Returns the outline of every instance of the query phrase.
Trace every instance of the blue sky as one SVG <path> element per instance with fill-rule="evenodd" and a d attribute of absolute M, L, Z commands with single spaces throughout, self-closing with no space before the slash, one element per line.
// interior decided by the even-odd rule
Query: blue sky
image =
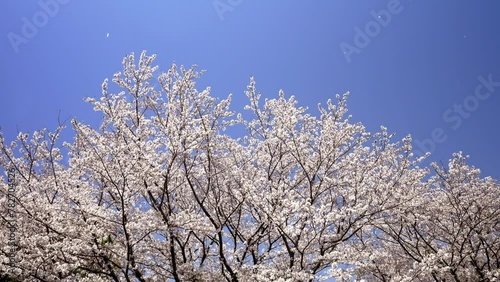
<path fill-rule="evenodd" d="M 301 105 L 309 107 L 312 113 L 317 113 L 316 104 L 350 90 L 349 111 L 355 121 L 360 121 L 373 133 L 383 124 L 400 139 L 410 133 L 418 150 L 432 150 L 431 160 L 447 162 L 453 152 L 461 150 L 471 156 L 471 163 L 482 169 L 483 175 L 500 178 L 499 132 L 500 83 L 500 33 L 499 2 L 494 0 L 474 1 L 327 1 L 256 1 L 244 0 L 190 1 L 99 1 L 51 0 L 31 1 L 5 0 L 0 21 L 1 74 L 0 81 L 4 89 L 0 95 L 0 124 L 8 142 L 12 140 L 19 131 L 31 131 L 45 127 L 56 128 L 59 110 L 62 119 L 75 117 L 79 120 L 95 125 L 99 124 L 101 116 L 82 100 L 86 96 L 99 97 L 102 80 L 121 70 L 122 57 L 131 52 L 138 54 L 143 50 L 158 54 L 156 62 L 165 71 L 173 62 L 187 66 L 194 64 L 207 71 L 198 84 L 200 88 L 210 85 L 214 96 L 223 98 L 233 92 L 233 110 L 242 111 L 247 101 L 244 92 L 251 76 L 255 76 L 258 87 L 267 98 L 277 97 L 278 89 L 284 89 L 286 96 L 295 95 Z M 64 138 L 72 138 L 71 129 L 67 129 Z"/>

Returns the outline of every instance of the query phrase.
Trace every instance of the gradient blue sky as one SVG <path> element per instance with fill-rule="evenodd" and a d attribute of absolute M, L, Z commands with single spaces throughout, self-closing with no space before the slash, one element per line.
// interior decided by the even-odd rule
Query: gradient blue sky
<path fill-rule="evenodd" d="M 434 153 L 429 160 L 447 162 L 453 152 L 461 150 L 471 156 L 471 163 L 482 169 L 483 175 L 500 178 L 499 130 L 500 86 L 483 87 L 478 77 L 500 82 L 500 30 L 500 2 L 492 0 L 476 1 L 394 1 L 259 1 L 241 0 L 199 1 L 100 1 L 52 0 L 32 1 L 6 0 L 0 17 L 1 83 L 4 89 L 0 95 L 0 124 L 8 142 L 12 140 L 19 131 L 31 131 L 45 127 L 55 129 L 59 110 L 63 119 L 73 117 L 98 126 L 101 116 L 82 100 L 86 96 L 99 97 L 102 80 L 121 70 L 122 57 L 131 52 L 138 54 L 143 50 L 159 54 L 156 62 L 164 71 L 174 62 L 188 66 L 195 64 L 208 71 L 199 82 L 200 88 L 210 85 L 214 96 L 224 97 L 233 92 L 233 110 L 242 111 L 247 101 L 244 92 L 250 76 L 254 75 L 264 97 L 277 97 L 278 89 L 284 89 L 286 96 L 295 95 L 301 104 L 317 114 L 316 104 L 350 90 L 349 113 L 373 132 L 383 125 L 399 139 L 410 133 L 416 142 L 424 144 Z M 357 29 L 366 32 L 367 27 L 369 42 L 360 42 Z M 349 45 L 358 49 L 356 53 L 344 53 L 341 47 Z M 392 16 L 389 23 L 382 26 L 374 22 L 387 20 L 387 12 Z M 73 136 L 69 127 L 63 136 L 67 139 Z M 35 24 L 36 32 L 24 26 L 29 24 Z M 51 3 L 50 9 L 45 12 L 43 3 Z M 476 87 L 481 87 L 478 92 L 482 99 L 475 97 Z M 434 148 L 429 145 L 432 137 Z"/>

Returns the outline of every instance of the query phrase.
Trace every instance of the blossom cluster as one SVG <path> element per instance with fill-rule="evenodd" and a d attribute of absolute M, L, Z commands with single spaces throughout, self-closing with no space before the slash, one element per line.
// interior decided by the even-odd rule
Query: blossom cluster
<path fill-rule="evenodd" d="M 231 281 L 322 281 L 332 278 L 342 281 L 362 280 L 379 281 L 494 281 L 500 279 L 500 185 L 493 178 L 481 178 L 478 169 L 468 165 L 462 152 L 455 154 L 447 166 L 420 167 L 424 157 L 414 157 L 410 135 L 396 142 L 384 126 L 377 133 L 371 133 L 347 116 L 347 93 L 318 106 L 320 114 L 317 118 L 281 91 L 278 98 L 262 100 L 252 77 L 246 91 L 248 102 L 246 118 L 230 109 L 231 96 L 223 99 L 212 98 L 210 87 L 198 92 L 194 82 L 203 73 L 173 65 L 165 72 L 157 75 L 158 67 L 153 65 L 154 57 L 143 52 L 137 62 L 133 53 L 123 59 L 123 71 L 114 75 L 111 86 L 105 79 L 101 97 L 85 99 L 103 118 L 98 129 L 75 119 L 70 123 L 75 133 L 74 141 L 63 144 L 67 153 L 58 145 L 63 124 L 52 133 L 45 130 L 21 134 L 8 145 L 0 132 L 0 166 L 14 168 L 16 172 L 16 217 L 18 244 L 15 269 L 8 278 L 15 281 Z M 0 218 L 0 274 L 9 272 L 8 222 L 4 214 Z M 1 181 L 0 207 L 6 208 L 8 184 Z M 229 127 L 245 128 L 245 133 L 236 139 L 226 132 Z"/>

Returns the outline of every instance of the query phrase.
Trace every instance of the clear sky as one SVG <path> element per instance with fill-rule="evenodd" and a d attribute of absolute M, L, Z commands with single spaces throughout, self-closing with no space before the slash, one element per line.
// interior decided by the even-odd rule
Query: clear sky
<path fill-rule="evenodd" d="M 0 18 L 0 53 L 1 65 L 0 124 L 7 140 L 11 141 L 19 131 L 31 131 L 45 127 L 55 129 L 59 112 L 62 119 L 73 118 L 95 125 L 99 124 L 101 116 L 82 100 L 86 96 L 99 97 L 102 80 L 121 70 L 121 59 L 130 52 L 138 54 L 143 50 L 158 54 L 156 62 L 164 71 L 174 62 L 187 66 L 194 64 L 207 71 L 198 84 L 200 88 L 210 85 L 214 96 L 224 97 L 233 92 L 233 110 L 242 111 L 247 101 L 244 92 L 251 76 L 255 76 L 258 87 L 267 98 L 277 97 L 278 89 L 284 89 L 286 96 L 295 95 L 301 104 L 317 114 L 316 104 L 350 90 L 349 111 L 355 121 L 360 121 L 373 133 L 383 124 L 400 139 L 411 133 L 417 150 L 432 150 L 431 160 L 447 162 L 453 152 L 461 150 L 471 156 L 471 163 L 482 169 L 483 175 L 500 178 L 500 126 L 500 68 L 498 51 L 500 47 L 500 2 L 494 0 L 474 1 L 406 1 L 258 1 L 242 0 L 192 1 L 44 0 L 38 1 L 4 0 Z M 72 138 L 71 129 L 67 128 L 64 138 Z"/>

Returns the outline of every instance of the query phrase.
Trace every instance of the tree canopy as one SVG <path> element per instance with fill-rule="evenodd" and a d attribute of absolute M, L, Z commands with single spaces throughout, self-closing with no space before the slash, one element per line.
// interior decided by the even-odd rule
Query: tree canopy
<path fill-rule="evenodd" d="M 467 156 L 460 152 L 453 155 L 448 165 L 421 166 L 425 157 L 414 157 L 410 136 L 397 140 L 383 127 L 376 133 L 369 133 L 362 124 L 353 122 L 347 114 L 347 93 L 318 106 L 319 116 L 314 116 L 281 91 L 275 99 L 262 100 L 252 77 L 246 91 L 250 119 L 230 109 L 231 96 L 223 99 L 212 98 L 209 87 L 199 92 L 194 84 L 202 73 L 173 64 L 166 72 L 157 74 L 154 57 L 143 52 L 137 62 L 133 53 L 123 59 L 123 71 L 115 74 L 110 85 L 104 80 L 101 99 L 86 99 L 102 117 L 102 124 L 96 128 L 74 119 L 70 122 L 76 138 L 64 144 L 67 154 L 58 146 L 63 124 L 51 132 L 45 129 L 28 134 L 21 132 L 9 145 L 0 134 L 0 166 L 5 167 L 5 175 L 1 180 L 0 273 L 15 281 L 322 281 L 332 278 L 342 281 L 494 281 L 500 278 L 500 185 L 491 177 L 481 178 L 478 169 L 466 163 Z M 227 127 L 243 126 L 246 133 L 236 138 L 227 133 Z"/>

